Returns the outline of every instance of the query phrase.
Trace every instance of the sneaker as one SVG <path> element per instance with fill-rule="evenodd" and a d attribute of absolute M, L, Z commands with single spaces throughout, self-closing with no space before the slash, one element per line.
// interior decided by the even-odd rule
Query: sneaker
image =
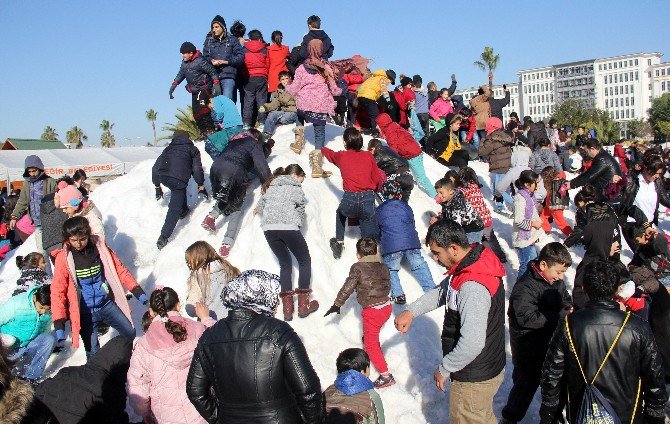
<path fill-rule="evenodd" d="M 227 244 L 224 244 L 220 247 L 219 252 L 220 256 L 224 258 L 225 258 L 229 256 L 231 246 Z"/>
<path fill-rule="evenodd" d="M 330 246 L 333 253 L 333 255 L 335 259 L 339 259 L 341 257 L 343 249 L 343 243 L 338 242 L 335 238 L 331 238 L 330 241 Z"/>
<path fill-rule="evenodd" d="M 386 376 L 382 375 L 381 375 L 375 380 L 373 384 L 376 389 L 378 389 L 388 387 L 393 385 L 396 383 L 394 377 L 389 372 Z"/>
<path fill-rule="evenodd" d="M 404 294 L 395 297 L 391 297 L 391 301 L 397 304 L 402 305 L 406 304 L 406 297 Z"/>
<path fill-rule="evenodd" d="M 202 227 L 208 231 L 212 233 L 216 232 L 215 222 L 215 218 L 209 215 L 207 215 L 201 224 Z"/>
<path fill-rule="evenodd" d="M 168 238 L 161 236 L 160 236 L 156 244 L 158 249 L 161 250 L 168 242 Z"/>

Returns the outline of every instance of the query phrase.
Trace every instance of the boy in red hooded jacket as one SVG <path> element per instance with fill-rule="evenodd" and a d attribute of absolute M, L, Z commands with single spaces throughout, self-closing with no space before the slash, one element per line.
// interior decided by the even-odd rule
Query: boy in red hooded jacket
<path fill-rule="evenodd" d="M 433 185 L 426 175 L 425 169 L 423 165 L 423 154 L 421 147 L 411 134 L 398 124 L 392 121 L 391 117 L 387 113 L 382 113 L 377 118 L 377 128 L 385 139 L 389 147 L 399 154 L 402 157 L 407 160 L 411 170 L 417 183 L 429 196 L 433 198 L 439 203 L 438 195 Z"/>
<path fill-rule="evenodd" d="M 244 99 L 242 115 L 245 130 L 256 126 L 253 117 L 254 111 L 257 110 L 266 102 L 267 98 L 269 67 L 270 65 L 268 51 L 263 39 L 261 32 L 257 30 L 253 30 L 248 33 L 249 40 L 244 43 L 245 64 L 248 72 L 249 77 L 244 85 Z M 261 116 L 258 121 L 264 121 L 265 116 Z"/>

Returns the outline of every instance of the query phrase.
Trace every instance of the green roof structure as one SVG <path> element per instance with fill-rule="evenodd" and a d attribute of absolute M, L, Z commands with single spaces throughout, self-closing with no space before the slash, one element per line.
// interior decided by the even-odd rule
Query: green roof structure
<path fill-rule="evenodd" d="M 39 150 L 62 149 L 66 149 L 67 147 L 59 141 L 52 141 L 37 139 L 26 139 L 8 138 L 2 145 L 1 150 Z"/>

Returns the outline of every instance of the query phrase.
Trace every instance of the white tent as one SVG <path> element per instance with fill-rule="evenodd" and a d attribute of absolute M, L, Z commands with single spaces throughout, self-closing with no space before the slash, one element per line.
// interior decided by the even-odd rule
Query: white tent
<path fill-rule="evenodd" d="M 78 169 L 83 169 L 89 177 L 117 176 L 127 173 L 137 164 L 146 160 L 154 160 L 162 153 L 163 147 L 153 147 L 144 146 L 140 147 L 96 148 L 57 150 L 26 150 L 4 151 L 0 152 L 0 179 L 9 183 L 23 180 L 25 158 L 30 155 L 36 155 L 40 157 L 45 167 L 45 172 L 50 176 L 57 178 L 66 174 L 71 175 Z"/>

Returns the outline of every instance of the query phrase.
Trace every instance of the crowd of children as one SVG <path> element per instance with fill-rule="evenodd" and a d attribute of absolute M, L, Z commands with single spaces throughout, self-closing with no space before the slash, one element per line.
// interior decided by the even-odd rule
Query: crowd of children
<path fill-rule="evenodd" d="M 91 383 L 108 378 L 95 372 L 114 366 L 116 384 L 106 396 L 83 384 L 83 399 L 92 399 L 92 405 L 77 404 L 71 411 L 107 405 L 109 415 L 128 423 L 124 398 L 145 423 L 266 422 L 384 423 L 386 416 L 377 390 L 397 384 L 382 349 L 380 333 L 398 305 L 408 304 L 399 273 L 403 259 L 425 293 L 394 318 L 395 327 L 407 333 L 414 318 L 444 305 L 443 357 L 435 371 L 435 386 L 444 392 L 451 377 L 451 422 L 495 422 L 491 400 L 501 384 L 505 362 L 505 284 L 505 261 L 519 271 L 506 287 L 510 294 L 507 312 L 514 373 L 501 423 L 521 422 L 538 388 L 551 378 L 542 364 L 568 314 L 590 308 L 591 280 L 603 263 L 616 272 L 616 292 L 606 300 L 650 323 L 666 371 L 670 377 L 670 257 L 668 241 L 659 228 L 659 206 L 670 207 L 664 180 L 667 158 L 654 148 L 628 156 L 620 142 L 611 156 L 592 133 L 580 127 L 574 141 L 571 127 L 552 120 L 547 125 L 514 115 L 504 125 L 501 111 L 510 98 L 494 99 L 489 86 L 482 86 L 467 107 L 455 92 L 457 78 L 440 91 L 432 81 L 424 91 L 420 75 L 396 77 L 394 70 L 370 71 L 360 55 L 333 62 L 334 46 L 316 15 L 308 17 L 308 33 L 292 52 L 283 42 L 282 32 L 274 31 L 268 45 L 259 30 L 249 31 L 238 21 L 229 28 L 219 14 L 212 21 L 201 52 L 189 41 L 180 47 L 183 60 L 169 94 L 185 79 L 191 94 L 194 118 L 213 163 L 209 172 L 214 206 L 201 225 L 215 234 L 217 217 L 224 215 L 228 226 L 219 249 L 198 240 L 185 251 L 188 293 L 183 302 L 172 288 L 158 286 L 149 296 L 105 241 L 104 217 L 88 197 L 84 175 L 51 179 L 38 156 L 27 157 L 22 193 L 6 196 L 0 233 L 0 255 L 17 245 L 13 234 L 34 234 L 37 251 L 15 259 L 21 275 L 11 298 L 0 306 L 0 384 L 7 393 L 26 382 L 35 387 L 33 406 L 23 412 L 67 421 L 48 395 L 59 381 L 71 383 L 73 376 L 63 370 L 47 381 L 41 382 L 50 354 L 64 349 L 68 331 L 75 349 L 82 339 L 88 363 L 76 372 Z M 271 171 L 268 162 L 277 125 L 292 125 L 295 138 L 289 147 L 298 155 L 305 149 L 305 124 L 311 124 L 314 136 L 309 158 L 312 178 L 329 178 L 333 173 L 323 169 L 323 158 L 340 169 L 343 193 L 335 214 L 335 236 L 328 240 L 334 259 L 343 259 L 346 225 L 360 227 L 355 255 L 357 260 L 325 315 L 337 314 L 354 291 L 362 309 L 363 347 L 342 350 L 336 360 L 337 379 L 323 392 L 303 343 L 289 325 L 297 306 L 298 318 L 314 319 L 319 306 L 311 287 L 324 281 L 313 269 L 309 246 L 303 233 L 308 199 L 301 185 L 308 174 L 295 162 Z M 193 177 L 200 195 L 208 199 L 200 153 L 186 131 L 176 131 L 151 170 L 156 200 L 164 198 L 162 185 L 170 189 L 168 211 L 157 242 L 158 250 L 166 246 L 179 220 L 188 215 L 186 188 Z M 227 261 L 242 219 L 244 201 L 257 177 L 262 193 L 255 207 L 266 240 L 278 263 L 279 276 L 260 270 L 240 270 Z M 410 198 L 415 183 L 441 207 L 431 218 L 425 241 L 434 259 L 447 270 L 447 277 L 437 285 L 424 257 Z M 503 221 L 497 217 L 511 220 L 510 244 L 518 253 L 518 265 L 506 256 L 495 233 Z M 478 174 L 468 165 L 476 160 L 488 163 L 493 210 L 489 209 Z M 568 249 L 577 244 L 585 245 L 571 294 L 563 277 L 573 262 Z M 344 151 L 326 147 L 326 123 L 343 126 Z M 432 184 L 423 165 L 427 155 L 446 167 L 444 176 Z M 138 335 L 130 310 L 133 303 L 144 310 L 142 334 L 131 353 L 127 343 Z M 570 190 L 578 189 L 574 227 L 562 215 L 570 206 Z M 635 255 L 627 267 L 621 261 L 620 252 L 624 239 Z M 101 348 L 98 335 L 112 328 L 120 335 Z M 554 223 L 565 242 L 544 243 Z M 638 395 L 645 400 L 657 388 L 645 380 Z M 562 397 L 543 410 L 561 410 L 569 400 Z M 293 258 L 298 264 L 297 288 L 293 283 Z M 542 415 L 542 422 L 556 422 L 558 415 Z M 273 317 L 281 302 L 284 321 Z M 650 406 L 644 413 L 650 423 L 655 412 Z M 374 381 L 369 379 L 372 364 L 379 375 Z M 364 135 L 376 136 L 364 149 Z M 235 103 L 240 92 L 241 114 Z"/>

